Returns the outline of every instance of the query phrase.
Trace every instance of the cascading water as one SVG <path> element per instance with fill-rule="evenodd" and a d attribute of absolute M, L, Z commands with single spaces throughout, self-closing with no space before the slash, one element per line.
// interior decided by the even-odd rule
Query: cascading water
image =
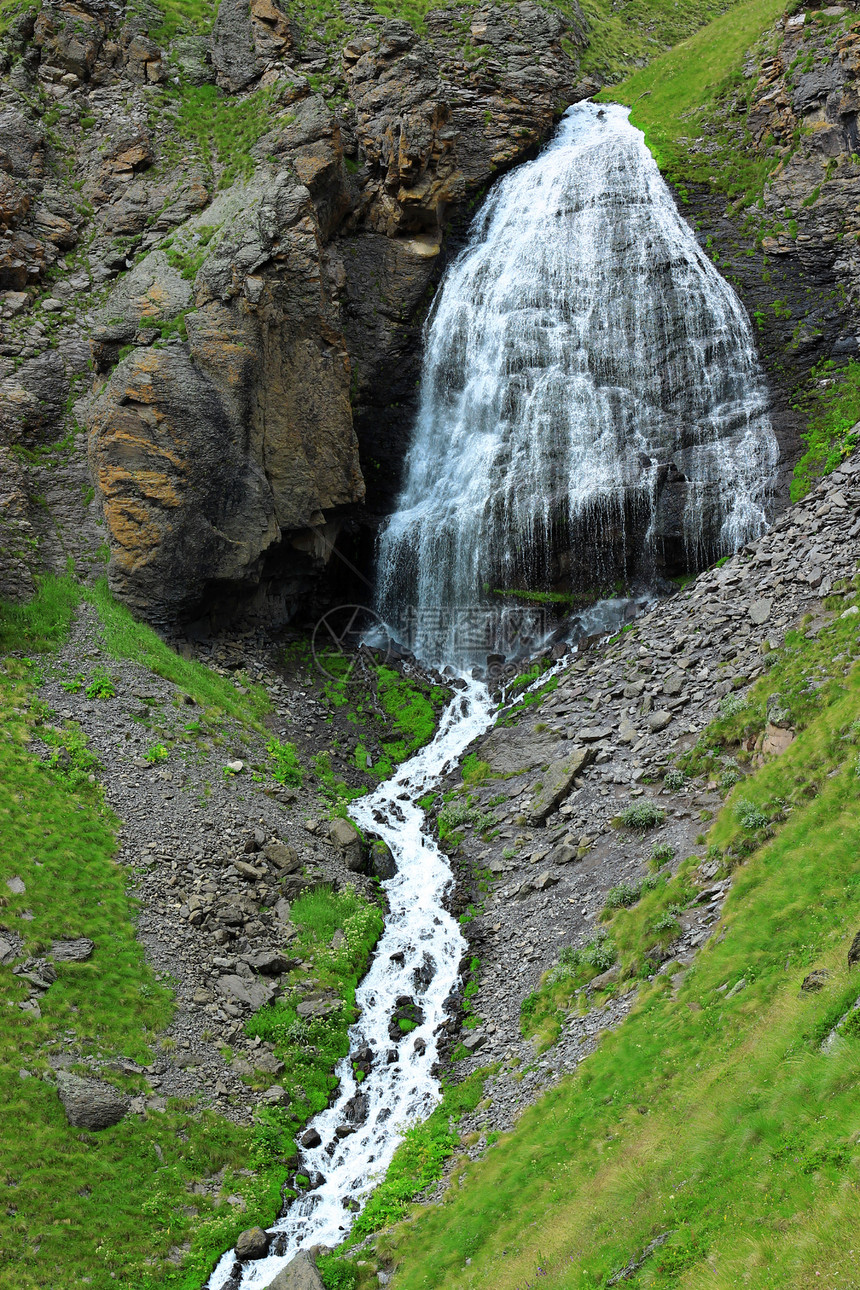
<path fill-rule="evenodd" d="M 732 548 L 761 530 L 776 453 L 764 386 L 743 308 L 681 220 L 640 133 L 630 126 L 624 108 L 581 104 L 567 114 L 554 141 L 538 159 L 501 180 L 476 221 L 470 245 L 447 274 L 428 332 L 421 406 L 400 507 L 382 534 L 379 555 L 379 604 L 385 616 L 427 661 L 466 664 L 486 650 L 489 615 L 481 606 L 483 587 L 545 584 L 557 574 L 546 553 L 564 551 L 574 581 L 578 562 L 589 579 L 611 570 L 616 548 L 646 560 L 675 540 L 693 561 L 703 553 Z M 372 966 L 355 996 L 362 1015 L 350 1032 L 351 1052 L 369 1046 L 375 1059 L 363 1083 L 357 1085 L 349 1056 L 338 1065 L 338 1100 L 313 1120 L 322 1143 L 303 1153 L 302 1170 L 325 1180 L 292 1204 L 276 1225 L 269 1257 L 244 1264 L 234 1280 L 232 1251 L 224 1256 L 208 1282 L 211 1289 L 266 1287 L 300 1247 L 340 1243 L 365 1195 L 390 1162 L 406 1124 L 427 1115 L 438 1100 L 436 1033 L 457 980 L 465 940 L 442 902 L 452 877 L 445 857 L 430 836 L 418 801 L 492 722 L 494 705 L 484 685 L 470 679 L 447 707 L 435 739 L 371 795 L 350 806 L 355 821 L 390 845 L 397 875 L 384 884 L 390 911 Z M 399 995 L 415 997 L 424 1019 L 406 1036 L 390 1025 Z M 606 601 L 587 612 L 586 630 L 603 631 L 626 607 Z"/>
<path fill-rule="evenodd" d="M 361 1016 L 350 1032 L 351 1051 L 369 1045 L 375 1057 L 372 1069 L 359 1086 L 348 1056 L 336 1068 L 340 1083 L 337 1102 L 312 1120 L 322 1144 L 303 1153 L 303 1172 L 323 1174 L 326 1182 L 294 1203 L 274 1227 L 279 1253 L 244 1266 L 241 1287 L 266 1287 L 298 1249 L 319 1243 L 334 1245 L 342 1241 L 354 1217 L 342 1202 L 361 1200 L 377 1178 L 383 1176 L 406 1124 L 426 1117 L 439 1099 L 439 1086 L 431 1071 L 438 1057 L 435 1034 L 445 1017 L 444 1006 L 456 985 L 466 941 L 442 902 L 452 879 L 447 859 L 427 832 L 424 813 L 416 803 L 459 759 L 467 745 L 490 726 L 495 708 L 485 687 L 472 681 L 448 705 L 435 738 L 372 794 L 350 805 L 355 822 L 388 843 L 397 864 L 396 876 L 384 883 L 389 909 L 386 926 L 370 969 L 355 994 Z M 389 1029 L 398 996 L 413 995 L 424 1016 L 415 1030 L 392 1038 Z M 223 1257 L 208 1284 L 215 1290 L 231 1283 L 232 1251 Z M 356 1128 L 352 1134 L 340 1139 L 334 1130 L 345 1123 Z M 397 1063 L 387 1064 L 386 1053 L 396 1047 Z"/>
<path fill-rule="evenodd" d="M 778 450 L 767 412 L 767 394 L 745 310 L 679 214 L 640 131 L 629 125 L 627 108 L 582 103 L 570 109 L 545 152 L 499 181 L 474 222 L 468 246 L 447 272 L 428 325 L 420 404 L 402 495 L 380 538 L 378 609 L 397 634 L 427 661 L 468 664 L 483 651 L 463 641 L 463 615 L 483 601 L 485 589 L 579 585 L 648 571 L 657 556 L 690 568 L 761 533 Z"/>

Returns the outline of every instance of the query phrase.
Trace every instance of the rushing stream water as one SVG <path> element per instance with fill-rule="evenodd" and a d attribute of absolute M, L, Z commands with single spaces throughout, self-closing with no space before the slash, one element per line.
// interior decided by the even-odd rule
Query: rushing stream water
<path fill-rule="evenodd" d="M 270 1231 L 285 1234 L 285 1252 L 245 1265 L 241 1287 L 266 1287 L 298 1249 L 319 1243 L 334 1245 L 343 1240 L 353 1219 L 343 1199 L 358 1199 L 386 1171 L 406 1124 L 426 1117 L 439 1100 L 439 1083 L 430 1072 L 438 1056 L 435 1033 L 445 1018 L 444 1004 L 456 986 L 466 941 L 442 902 L 452 880 L 448 860 L 429 833 L 425 816 L 417 802 L 459 759 L 468 744 L 491 725 L 495 709 L 485 685 L 473 681 L 455 695 L 445 711 L 434 739 L 373 793 L 351 804 L 351 815 L 360 826 L 385 840 L 397 863 L 397 874 L 384 885 L 390 911 L 370 969 L 355 994 L 361 1016 L 350 1031 L 352 1051 L 369 1044 L 375 1056 L 372 1070 L 358 1086 L 348 1056 L 337 1065 L 340 1086 L 336 1102 L 311 1121 L 321 1137 L 320 1147 L 302 1152 L 302 1171 L 325 1176 L 323 1185 L 295 1201 Z M 412 995 L 423 1009 L 424 1019 L 413 1031 L 392 1041 L 388 1028 L 399 995 Z M 234 1259 L 232 1251 L 223 1257 L 209 1283 L 213 1290 L 221 1290 L 229 1278 Z M 342 1139 L 336 1138 L 336 1127 L 345 1123 L 355 1124 L 356 1132 Z M 398 1062 L 387 1065 L 386 1054 L 392 1047 L 398 1050 Z M 365 1099 L 358 1116 L 353 1109 L 356 1094 Z"/>

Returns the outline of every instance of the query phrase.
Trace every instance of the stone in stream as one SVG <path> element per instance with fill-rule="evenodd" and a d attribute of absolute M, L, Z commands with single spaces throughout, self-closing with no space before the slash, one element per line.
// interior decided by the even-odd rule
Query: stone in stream
<path fill-rule="evenodd" d="M 66 1071 L 59 1071 L 57 1077 L 57 1092 L 66 1114 L 67 1121 L 71 1126 L 97 1131 L 113 1126 L 123 1119 L 130 1105 L 130 1099 L 108 1084 L 83 1078 Z"/>
<path fill-rule="evenodd" d="M 299 1140 L 302 1147 L 308 1149 L 312 1149 L 320 1145 L 321 1141 L 320 1135 L 315 1128 L 309 1128 L 301 1136 Z"/>
<path fill-rule="evenodd" d="M 254 1227 L 241 1232 L 236 1241 L 235 1250 L 237 1258 L 242 1261 L 259 1259 L 265 1257 L 268 1252 L 270 1241 L 269 1235 L 260 1227 Z"/>
<path fill-rule="evenodd" d="M 306 1251 L 302 1251 L 265 1286 L 265 1290 L 325 1290 L 324 1284 L 310 1255 Z"/>

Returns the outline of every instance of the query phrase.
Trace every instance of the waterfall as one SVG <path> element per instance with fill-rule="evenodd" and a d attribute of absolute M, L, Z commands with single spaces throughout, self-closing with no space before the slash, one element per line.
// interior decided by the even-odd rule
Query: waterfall
<path fill-rule="evenodd" d="M 465 664 L 500 642 L 485 591 L 500 588 L 593 588 L 620 577 L 649 579 L 662 563 L 677 570 L 697 567 L 762 533 L 777 454 L 765 383 L 744 308 L 683 221 L 644 141 L 623 107 L 582 103 L 568 110 L 551 144 L 532 162 L 513 171 L 496 185 L 471 227 L 468 245 L 447 271 L 428 320 L 419 410 L 398 506 L 379 537 L 378 609 L 397 634 L 424 659 Z"/>

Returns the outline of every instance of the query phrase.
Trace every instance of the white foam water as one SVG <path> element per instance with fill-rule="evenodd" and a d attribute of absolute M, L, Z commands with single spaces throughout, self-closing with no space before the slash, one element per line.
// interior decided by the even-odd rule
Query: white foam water
<path fill-rule="evenodd" d="M 439 1083 L 431 1071 L 438 1057 L 436 1033 L 446 1016 L 445 1005 L 458 983 L 461 958 L 467 946 L 456 921 L 443 905 L 452 881 L 448 860 L 428 832 L 425 815 L 416 802 L 458 761 L 466 747 L 492 724 L 495 706 L 484 684 L 470 679 L 447 706 L 434 739 L 370 795 L 351 804 L 350 813 L 358 825 L 387 842 L 397 865 L 397 874 L 383 884 L 390 909 L 371 967 L 355 994 L 361 1017 L 350 1030 L 350 1051 L 369 1045 L 374 1054 L 374 1066 L 359 1086 L 348 1056 L 336 1068 L 340 1083 L 337 1102 L 310 1121 L 321 1137 L 320 1147 L 302 1152 L 302 1173 L 320 1172 L 326 1181 L 314 1191 L 299 1197 L 269 1231 L 284 1236 L 284 1252 L 242 1265 L 241 1290 L 267 1286 L 298 1250 L 317 1244 L 336 1245 L 344 1239 L 356 1215 L 343 1205 L 349 1199 L 363 1205 L 371 1188 L 384 1174 L 407 1125 L 426 1118 L 440 1099 Z M 399 995 L 413 996 L 423 1012 L 423 1020 L 413 1031 L 392 1041 L 388 1029 Z M 351 1119 L 348 1105 L 358 1093 L 366 1099 L 367 1114 L 349 1137 L 337 1138 L 335 1129 Z M 220 1290 L 228 1282 L 235 1257 L 232 1251 L 224 1255 L 208 1283 L 212 1290 Z M 387 1064 L 386 1053 L 397 1047 L 397 1063 Z"/>
<path fill-rule="evenodd" d="M 567 111 L 552 142 L 535 160 L 512 171 L 494 187 L 474 222 L 467 247 L 446 272 L 426 328 L 419 414 L 406 462 L 404 490 L 379 539 L 378 609 L 400 638 L 426 661 L 468 664 L 477 654 L 463 646 L 460 613 L 485 601 L 485 589 L 557 587 L 565 577 L 585 588 L 626 575 L 647 578 L 658 555 L 694 568 L 762 533 L 777 455 L 765 384 L 745 309 L 681 217 L 639 130 L 628 122 L 628 108 L 580 103 Z"/>

